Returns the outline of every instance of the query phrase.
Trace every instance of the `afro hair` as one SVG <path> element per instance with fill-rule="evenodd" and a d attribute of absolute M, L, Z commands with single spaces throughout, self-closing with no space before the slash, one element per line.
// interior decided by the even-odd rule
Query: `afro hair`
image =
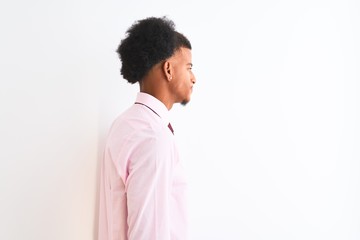
<path fill-rule="evenodd" d="M 121 74 L 129 83 L 133 84 L 140 81 L 154 65 L 170 57 L 181 47 L 191 49 L 191 45 L 188 39 L 183 35 L 175 30 L 175 26 L 174 22 L 165 17 L 160 18 L 150 17 L 136 22 L 127 30 L 125 39 L 122 40 L 116 52 L 118 53 L 122 63 L 121 70 Z"/>

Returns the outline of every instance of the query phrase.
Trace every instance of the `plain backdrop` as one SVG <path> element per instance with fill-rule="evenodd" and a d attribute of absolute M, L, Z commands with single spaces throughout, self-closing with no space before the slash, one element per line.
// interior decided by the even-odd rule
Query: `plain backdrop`
<path fill-rule="evenodd" d="M 191 102 L 185 107 L 176 104 L 170 112 L 183 162 L 187 170 L 189 190 L 190 240 L 320 240 L 360 240 L 360 2 L 355 0 L 249 1 L 175 1 L 155 0 L 151 1 L 35 0 L 29 1 L 17 0 L 0 2 L 0 238 L 6 240 L 21 239 L 84 240 L 96 240 L 99 165 L 107 132 L 114 118 L 132 104 L 139 89 L 137 85 L 130 85 L 119 75 L 120 63 L 115 51 L 127 28 L 136 20 L 151 16 L 167 16 L 175 22 L 178 30 L 186 35 L 192 42 L 194 71 L 197 81 Z"/>

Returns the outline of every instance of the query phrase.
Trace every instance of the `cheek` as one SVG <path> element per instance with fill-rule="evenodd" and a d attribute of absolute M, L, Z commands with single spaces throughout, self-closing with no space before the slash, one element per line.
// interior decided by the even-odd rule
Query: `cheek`
<path fill-rule="evenodd" d="M 189 85 L 191 82 L 191 73 L 188 71 L 184 71 L 181 76 L 182 83 L 185 85 Z"/>
<path fill-rule="evenodd" d="M 191 82 L 189 74 L 183 74 L 182 78 L 182 82 L 181 84 L 184 89 L 189 89 L 191 86 Z"/>
<path fill-rule="evenodd" d="M 191 73 L 187 70 L 181 70 L 183 71 L 179 71 L 176 77 L 177 81 L 176 86 L 177 91 L 183 92 L 182 93 L 182 94 L 186 93 L 191 90 Z"/>

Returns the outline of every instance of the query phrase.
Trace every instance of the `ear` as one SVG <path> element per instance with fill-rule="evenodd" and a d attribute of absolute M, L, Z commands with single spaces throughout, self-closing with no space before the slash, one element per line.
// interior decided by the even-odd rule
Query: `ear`
<path fill-rule="evenodd" d="M 164 71 L 165 78 L 167 81 L 171 81 L 173 77 L 172 78 L 173 74 L 173 68 L 171 62 L 166 60 L 163 65 L 163 73 Z"/>

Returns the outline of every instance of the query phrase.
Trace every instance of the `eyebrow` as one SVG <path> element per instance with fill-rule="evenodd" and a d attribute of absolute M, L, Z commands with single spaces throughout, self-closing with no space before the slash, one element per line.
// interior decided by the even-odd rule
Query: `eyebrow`
<path fill-rule="evenodd" d="M 186 64 L 189 65 L 192 67 L 193 67 L 193 64 L 191 63 Z"/>

